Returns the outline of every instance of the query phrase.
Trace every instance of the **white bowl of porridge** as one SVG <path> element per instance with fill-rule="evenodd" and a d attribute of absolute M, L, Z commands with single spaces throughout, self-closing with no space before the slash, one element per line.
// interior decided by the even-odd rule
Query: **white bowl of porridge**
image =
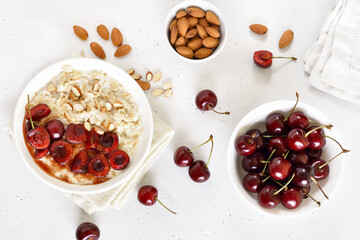
<path fill-rule="evenodd" d="M 14 113 L 14 133 L 16 145 L 26 164 L 37 177 L 47 184 L 64 192 L 79 193 L 95 193 L 108 190 L 126 182 L 128 178 L 136 172 L 148 154 L 153 134 L 153 120 L 150 106 L 143 91 L 132 77 L 116 66 L 101 60 L 82 58 L 62 61 L 49 66 L 36 75 L 28 84 L 20 96 Z M 27 107 L 29 94 L 30 108 Z"/>

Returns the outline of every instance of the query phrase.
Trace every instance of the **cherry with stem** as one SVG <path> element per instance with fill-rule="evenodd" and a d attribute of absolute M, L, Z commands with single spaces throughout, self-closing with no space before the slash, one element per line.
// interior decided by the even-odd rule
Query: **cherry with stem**
<path fill-rule="evenodd" d="M 290 116 L 294 111 L 297 105 L 299 100 L 299 95 L 297 91 L 296 94 L 296 99 L 297 97 L 296 102 L 292 109 L 290 113 L 285 117 L 284 122 L 286 122 Z"/>
<path fill-rule="evenodd" d="M 275 195 L 279 194 L 282 190 L 286 189 L 287 187 L 291 182 L 295 176 L 294 172 L 288 182 L 284 185 L 277 191 L 273 194 Z"/>
<path fill-rule="evenodd" d="M 337 143 L 340 147 L 342 151 L 338 154 L 322 165 L 318 167 L 320 168 L 318 169 L 321 169 L 331 162 L 333 160 L 339 156 L 340 155 L 344 153 L 346 153 L 350 152 L 350 150 L 344 149 L 340 143 L 338 141 L 331 137 L 327 135 L 323 135 L 323 137 L 326 137 L 332 140 Z"/>
<path fill-rule="evenodd" d="M 275 152 L 277 150 L 275 149 L 274 149 L 269 156 L 266 162 L 265 161 L 265 165 L 261 173 L 260 172 L 260 176 L 264 176 L 265 171 L 268 163 L 269 163 L 271 158 Z"/>
<path fill-rule="evenodd" d="M 321 206 L 321 202 L 320 202 L 315 199 L 308 193 L 303 189 L 302 190 L 306 196 L 307 196 L 311 199 L 316 203 L 317 203 L 319 208 Z"/>
<path fill-rule="evenodd" d="M 143 205 L 150 206 L 154 205 L 157 202 L 159 202 L 165 209 L 174 214 L 176 214 L 175 212 L 171 210 L 162 203 L 158 198 L 158 190 L 154 187 L 150 185 L 145 185 L 140 188 L 138 192 L 138 198 L 139 202 L 143 204 Z"/>
<path fill-rule="evenodd" d="M 328 197 L 323 190 L 317 181 L 314 177 L 315 176 L 311 176 L 311 180 L 315 183 L 326 198 L 329 199 Z"/>

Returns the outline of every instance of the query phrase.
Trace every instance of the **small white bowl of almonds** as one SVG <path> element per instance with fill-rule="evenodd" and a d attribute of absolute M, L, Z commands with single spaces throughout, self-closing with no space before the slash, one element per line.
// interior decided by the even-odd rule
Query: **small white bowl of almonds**
<path fill-rule="evenodd" d="M 226 26 L 225 19 L 217 8 L 208 2 L 200 0 L 189 0 L 178 3 L 169 13 L 165 22 L 165 32 L 166 40 L 169 44 L 171 51 L 181 58 L 191 62 L 204 62 L 212 59 L 220 53 L 224 46 L 227 38 L 226 31 Z"/>

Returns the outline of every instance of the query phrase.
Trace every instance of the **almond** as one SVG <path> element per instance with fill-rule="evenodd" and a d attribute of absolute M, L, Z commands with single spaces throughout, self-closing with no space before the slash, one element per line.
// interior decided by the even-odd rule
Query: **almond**
<path fill-rule="evenodd" d="M 105 107 L 107 111 L 111 111 L 112 107 L 112 104 L 110 102 L 106 102 Z"/>
<path fill-rule="evenodd" d="M 115 27 L 112 29 L 111 36 L 111 40 L 114 46 L 120 46 L 122 44 L 123 40 L 122 34 L 121 33 L 119 29 Z"/>
<path fill-rule="evenodd" d="M 106 112 L 107 111 L 105 107 L 101 107 L 100 110 L 102 112 Z"/>
<path fill-rule="evenodd" d="M 185 37 L 188 38 L 193 38 L 197 33 L 197 28 L 196 30 L 195 28 L 190 30 L 186 33 Z"/>
<path fill-rule="evenodd" d="M 153 90 L 151 94 L 156 97 L 161 95 L 164 91 L 163 89 L 156 89 L 154 90 Z"/>
<path fill-rule="evenodd" d="M 93 41 L 90 45 L 91 49 L 96 56 L 102 59 L 105 59 L 106 57 L 106 55 L 103 49 L 98 43 L 94 42 Z"/>
<path fill-rule="evenodd" d="M 84 111 L 84 108 L 82 104 L 76 104 L 73 106 L 73 110 L 77 112 L 80 112 Z"/>
<path fill-rule="evenodd" d="M 212 23 L 211 27 L 212 27 L 219 31 L 220 33 L 220 26 L 214 25 Z"/>
<path fill-rule="evenodd" d="M 174 45 L 178 37 L 178 30 L 176 25 L 173 25 L 173 26 L 170 33 L 170 41 L 171 45 Z"/>
<path fill-rule="evenodd" d="M 197 38 L 190 40 L 190 41 L 187 45 L 187 47 L 191 49 L 193 51 L 195 51 L 201 48 L 202 46 L 203 40 L 198 38 Z"/>
<path fill-rule="evenodd" d="M 109 40 L 109 32 L 106 26 L 102 24 L 98 26 L 97 27 L 97 31 L 100 36 L 101 37 L 106 40 Z"/>
<path fill-rule="evenodd" d="M 204 18 L 200 18 L 199 21 L 199 26 L 200 24 L 203 28 L 207 27 L 210 27 L 210 25 L 208 21 Z"/>
<path fill-rule="evenodd" d="M 97 126 L 94 126 L 94 128 L 95 132 L 101 135 L 105 134 L 104 133 L 104 130 L 101 128 Z"/>
<path fill-rule="evenodd" d="M 181 17 L 183 18 L 179 18 L 177 22 L 177 27 L 179 36 L 180 36 L 184 37 L 186 33 L 188 30 L 189 25 L 188 21 L 186 17 Z"/>
<path fill-rule="evenodd" d="M 205 16 L 205 11 L 200 8 L 196 7 L 188 7 L 187 10 L 188 14 L 194 17 L 201 18 Z"/>
<path fill-rule="evenodd" d="M 165 91 L 164 95 L 165 97 L 169 97 L 173 95 L 173 90 L 171 89 L 169 89 Z"/>
<path fill-rule="evenodd" d="M 50 83 L 47 87 L 47 90 L 51 93 L 56 91 L 57 89 L 57 87 L 55 85 L 51 84 Z"/>
<path fill-rule="evenodd" d="M 64 107 L 65 109 L 66 107 L 68 111 L 73 110 L 73 107 L 71 103 L 67 102 L 65 102 Z"/>
<path fill-rule="evenodd" d="M 111 131 L 115 130 L 116 127 L 115 126 L 113 123 L 109 123 L 107 127 L 108 130 Z"/>
<path fill-rule="evenodd" d="M 167 90 L 170 89 L 174 88 L 173 87 L 173 84 L 170 82 L 166 82 L 165 84 L 164 82 L 163 89 Z"/>
<path fill-rule="evenodd" d="M 84 127 L 87 131 L 91 131 L 91 124 L 88 122 L 84 122 Z"/>
<path fill-rule="evenodd" d="M 172 21 L 171 22 L 169 26 L 169 27 L 170 32 L 172 28 L 175 24 L 176 27 L 177 23 L 177 19 L 175 19 Z"/>
<path fill-rule="evenodd" d="M 85 53 L 83 49 L 81 51 L 81 56 L 84 57 L 85 57 Z"/>
<path fill-rule="evenodd" d="M 121 57 L 127 55 L 132 49 L 130 45 L 126 44 L 119 46 L 115 52 L 114 55 L 116 57 Z"/>
<path fill-rule="evenodd" d="M 178 19 L 182 17 L 184 17 L 188 14 L 187 13 L 185 10 L 181 10 L 177 12 L 176 17 Z"/>
<path fill-rule="evenodd" d="M 198 24 L 196 27 L 197 27 L 197 31 L 200 37 L 200 38 L 205 39 L 207 36 L 208 38 L 208 35 L 206 31 L 202 26 Z"/>
<path fill-rule="evenodd" d="M 189 29 L 191 29 L 195 27 L 196 27 L 196 26 L 198 23 L 198 18 L 194 17 L 189 17 L 188 19 L 189 25 Z"/>
<path fill-rule="evenodd" d="M 206 14 L 206 20 L 210 23 L 216 25 L 220 25 L 220 21 L 216 14 L 211 11 L 207 11 Z"/>
<path fill-rule="evenodd" d="M 71 91 L 76 98 L 80 97 L 82 93 L 81 92 L 80 88 L 76 86 L 72 86 L 71 89 Z"/>
<path fill-rule="evenodd" d="M 113 104 L 113 107 L 118 108 L 124 107 L 123 106 L 123 105 L 119 100 L 115 100 L 112 104 Z"/>
<path fill-rule="evenodd" d="M 96 81 L 92 87 L 92 91 L 94 92 L 98 92 L 100 89 L 100 87 L 98 83 Z"/>
<path fill-rule="evenodd" d="M 250 30 L 255 33 L 257 34 L 261 34 L 262 35 L 267 33 L 268 29 L 266 26 L 259 24 L 253 24 L 249 26 Z"/>
<path fill-rule="evenodd" d="M 66 112 L 64 112 L 64 116 L 67 120 L 67 121 L 71 122 L 70 114 Z"/>
<path fill-rule="evenodd" d="M 203 40 L 203 45 L 207 48 L 214 48 L 218 46 L 219 44 L 219 39 L 211 37 L 208 37 Z"/>
<path fill-rule="evenodd" d="M 78 100 L 78 98 L 74 96 L 75 95 L 71 92 L 70 91 L 69 97 L 71 100 L 76 101 Z"/>
<path fill-rule="evenodd" d="M 133 75 L 135 73 L 135 69 L 133 68 L 131 68 L 126 71 L 129 75 Z"/>
<path fill-rule="evenodd" d="M 212 27 L 206 27 L 205 29 L 206 31 L 211 37 L 218 38 L 220 37 L 220 32 L 216 29 Z"/>
<path fill-rule="evenodd" d="M 190 48 L 183 46 L 179 46 L 181 47 L 177 47 L 176 50 L 179 54 L 185 57 L 190 59 L 193 58 L 193 52 Z"/>
<path fill-rule="evenodd" d="M 150 82 L 153 78 L 153 75 L 151 71 L 148 71 L 146 75 L 146 80 Z"/>
<path fill-rule="evenodd" d="M 149 90 L 151 86 L 150 83 L 149 83 L 145 81 L 137 81 L 137 82 L 140 86 L 142 89 L 143 90 Z"/>
<path fill-rule="evenodd" d="M 184 37 L 179 37 L 176 41 L 175 43 L 175 47 L 184 46 L 185 46 L 186 42 L 185 38 Z"/>
<path fill-rule="evenodd" d="M 160 81 L 162 77 L 162 73 L 160 72 L 156 72 L 158 73 L 155 73 L 153 78 L 154 80 L 154 82 L 156 82 Z"/>
<path fill-rule="evenodd" d="M 130 75 L 134 78 L 132 79 L 139 80 L 143 77 L 142 76 L 136 73 L 132 74 L 134 75 Z"/>
<path fill-rule="evenodd" d="M 202 59 L 207 57 L 211 55 L 213 51 L 212 49 L 206 48 L 201 48 L 195 52 L 194 55 L 195 58 Z"/>
<path fill-rule="evenodd" d="M 88 38 L 88 34 L 86 30 L 82 27 L 77 25 L 74 25 L 73 28 L 73 30 L 77 37 L 81 39 L 82 40 L 86 40 Z"/>
<path fill-rule="evenodd" d="M 94 105 L 95 109 L 99 109 L 100 107 L 100 103 L 95 99 L 94 101 Z"/>
<path fill-rule="evenodd" d="M 279 48 L 284 48 L 288 46 L 292 41 L 294 36 L 294 34 L 292 30 L 286 30 L 283 34 L 279 41 Z"/>

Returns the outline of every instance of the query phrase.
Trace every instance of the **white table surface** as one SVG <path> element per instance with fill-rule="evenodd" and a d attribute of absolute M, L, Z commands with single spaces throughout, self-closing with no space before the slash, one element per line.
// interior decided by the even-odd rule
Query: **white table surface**
<path fill-rule="evenodd" d="M 168 99 L 162 97 L 154 98 L 147 92 L 152 109 L 176 131 L 174 139 L 140 184 L 152 184 L 158 188 L 160 199 L 179 214 L 174 216 L 158 205 L 151 207 L 142 206 L 137 200 L 135 191 L 120 210 L 109 209 L 89 216 L 59 192 L 45 185 L 30 173 L 4 131 L 0 132 L 1 171 L 0 178 L 0 239 L 73 239 L 76 226 L 83 221 L 93 221 L 101 228 L 101 239 L 307 239 L 360 239 L 360 209 L 360 194 L 357 190 L 359 166 L 360 106 L 341 100 L 310 87 L 303 71 L 303 57 L 317 36 L 325 16 L 334 2 L 329 0 L 284 1 L 280 0 L 267 1 L 259 0 L 232 1 L 210 0 L 222 12 L 227 21 L 228 41 L 221 54 L 212 61 L 204 64 L 192 64 L 181 60 L 168 50 L 163 35 L 164 20 L 167 13 L 179 0 L 126 1 L 102 0 L 53 1 L 39 0 L 27 1 L 2 0 L 0 10 L 0 86 L 1 126 L 11 121 L 17 98 L 24 87 L 36 73 L 51 63 L 78 55 L 83 48 L 87 57 L 94 57 L 88 45 L 93 39 L 103 45 L 108 55 L 107 60 L 126 70 L 132 66 L 143 75 L 149 70 L 162 72 L 164 79 L 174 83 L 174 96 Z M 310 215 L 291 219 L 276 218 L 259 213 L 245 203 L 234 189 L 228 174 L 226 152 L 229 138 L 233 129 L 241 118 L 254 107 L 273 100 L 294 99 L 296 90 L 300 93 L 302 101 L 319 109 L 329 117 L 343 138 L 342 143 L 352 151 L 346 157 L 345 173 L 336 195 L 325 205 Z M 186 169 L 176 167 L 172 160 L 174 150 L 181 145 L 194 146 L 206 139 L 210 134 L 214 134 L 215 146 L 214 154 L 210 164 L 211 178 L 206 183 L 198 184 L 191 181 Z M 96 26 L 102 23 L 111 28 L 115 25 L 122 31 L 125 43 L 129 43 L 134 49 L 129 56 L 117 59 L 111 55 L 114 48 L 110 42 L 105 43 L 96 33 Z M 231 116 L 221 116 L 208 112 L 204 113 L 197 110 L 194 104 L 195 95 L 201 90 L 208 88 L 214 90 L 218 97 L 220 110 L 231 110 Z M 252 60 L 253 51 L 267 48 L 277 54 L 298 56 L 298 62 L 276 61 L 270 70 L 262 70 L 255 66 Z M 292 29 L 295 33 L 294 43 L 288 48 L 280 52 L 276 43 L 285 29 Z M 256 22 L 264 23 L 270 29 L 266 37 L 254 36 L 247 27 Z M 72 30 L 74 23 L 85 27 L 91 36 L 85 43 L 75 37 Z M 205 160 L 209 153 L 205 147 L 196 153 L 197 157 Z"/>

